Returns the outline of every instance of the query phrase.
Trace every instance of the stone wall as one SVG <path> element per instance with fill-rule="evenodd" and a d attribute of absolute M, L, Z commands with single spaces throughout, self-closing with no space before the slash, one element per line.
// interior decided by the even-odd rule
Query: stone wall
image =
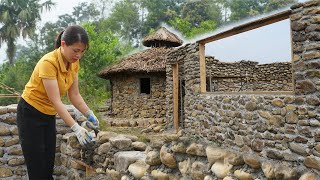
<path fill-rule="evenodd" d="M 291 179 L 310 180 L 318 178 L 317 171 L 313 172 L 309 169 L 292 168 L 289 164 L 280 164 L 275 161 L 264 161 L 252 153 L 246 153 L 220 147 L 211 141 L 205 141 L 197 135 L 188 135 L 183 131 L 176 133 L 164 133 L 153 135 L 146 135 L 148 142 L 140 142 L 137 136 L 119 134 L 112 132 L 100 131 L 95 138 L 95 144 L 88 148 L 82 148 L 79 144 L 76 137 L 58 116 L 57 118 L 57 146 L 54 173 L 55 180 L 81 180 L 88 179 L 129 180 L 137 179 L 150 180 L 169 180 L 190 179 L 198 180 L 237 179 L 266 179 L 264 177 L 278 179 Z M 16 179 L 27 179 L 27 173 L 23 158 L 16 125 L 16 106 L 8 106 L 6 107 L 0 107 L 1 131 L 1 139 L 0 150 L 1 154 L 0 175 L 1 179 L 7 180 Z M 82 125 L 85 120 L 73 107 L 69 106 L 68 110 L 75 119 Z M 314 165 L 315 162 L 310 159 L 310 164 Z M 269 155 L 278 156 L 277 152 Z M 294 147 L 298 151 L 302 150 L 298 147 Z M 257 171 L 260 167 L 263 171 Z"/>
<path fill-rule="evenodd" d="M 186 44 L 186 45 L 173 51 L 167 56 L 166 71 L 166 119 L 170 122 L 172 122 L 173 116 L 173 105 L 172 107 L 173 101 L 173 97 L 172 92 L 173 87 L 172 68 L 172 64 L 177 62 L 178 63 L 179 75 L 179 80 L 185 82 L 185 74 L 187 70 L 185 70 L 185 63 L 184 59 L 189 59 L 194 58 L 194 60 L 197 60 L 198 50 L 198 46 L 195 44 Z M 187 86 L 186 88 L 187 84 L 185 84 L 183 90 L 187 95 L 189 92 L 188 88 Z M 195 71 L 199 71 L 199 67 L 194 65 Z M 199 77 L 194 79 L 195 81 L 199 81 Z M 185 102 L 188 99 L 184 99 Z M 180 122 L 181 125 L 184 122 Z M 179 91 L 180 93 L 180 88 Z"/>
<path fill-rule="evenodd" d="M 311 170 L 320 175 L 320 142 L 319 134 L 320 120 L 320 79 L 320 57 L 319 48 L 320 36 L 319 10 L 320 2 L 315 0 L 292 6 L 292 15 L 290 16 L 292 33 L 293 53 L 294 95 L 278 94 L 251 94 L 241 93 L 232 95 L 220 94 L 200 93 L 200 80 L 198 44 L 189 44 L 171 53 L 168 59 L 167 71 L 171 72 L 171 64 L 182 63 L 184 67 L 183 78 L 186 84 L 185 89 L 186 93 L 184 106 L 185 118 L 184 127 L 187 132 L 193 135 L 218 143 L 222 146 L 244 154 L 251 154 L 258 159 L 257 166 L 253 167 L 255 169 L 265 171 L 263 168 L 264 164 L 271 164 L 270 168 L 270 172 L 277 168 L 275 164 L 279 163 L 287 165 L 293 169 L 297 169 L 303 171 Z M 172 83 L 167 83 L 168 92 L 172 91 Z M 172 99 L 167 107 L 172 113 Z M 276 178 L 276 173 L 265 177 Z M 168 116 L 170 122 L 173 122 L 173 116 Z M 184 51 L 188 56 L 179 53 Z M 168 95 L 171 99 L 173 95 Z M 287 78 L 283 80 L 288 82 Z"/>
<path fill-rule="evenodd" d="M 112 104 L 112 113 L 114 117 L 121 118 L 161 118 L 165 117 L 166 112 L 165 91 L 165 85 L 166 79 L 164 74 L 138 74 L 127 76 L 125 75 L 121 76 L 121 75 L 111 78 L 112 86 L 113 99 Z M 145 94 L 143 95 L 139 93 L 140 89 L 139 78 L 143 77 L 151 77 L 151 92 L 149 95 Z"/>
<path fill-rule="evenodd" d="M 16 105 L 10 105 L 8 106 L 0 106 L 0 178 L 5 180 L 20 179 L 26 179 L 27 175 L 27 172 L 24 159 L 22 154 L 22 150 L 19 141 L 18 131 L 16 123 Z M 65 168 L 63 161 L 61 150 L 61 143 L 63 135 L 69 132 L 71 132 L 70 128 L 65 125 L 64 121 L 57 116 L 56 125 L 57 135 L 57 139 L 56 156 L 54 173 L 56 178 L 58 179 L 62 178 L 61 175 L 68 174 L 68 169 Z M 86 119 L 74 110 L 73 106 L 67 106 L 68 110 L 73 118 L 77 119 L 80 123 Z"/>
<path fill-rule="evenodd" d="M 218 60 L 213 57 L 206 57 L 206 63 L 207 85 L 207 90 L 212 92 L 217 91 L 221 92 L 240 91 L 293 91 L 292 68 L 292 62 L 280 62 L 268 64 L 258 64 L 258 62 L 248 61 L 243 60 L 238 62 L 222 62 Z M 210 77 L 211 79 L 211 90 L 210 88 Z"/>
<path fill-rule="evenodd" d="M 179 63 L 180 74 L 185 82 L 184 110 L 185 114 L 185 129 L 177 134 L 157 135 L 153 137 L 147 135 L 149 142 L 139 142 L 137 137 L 106 132 L 100 132 L 96 139 L 96 143 L 91 149 L 82 149 L 78 143 L 75 136 L 58 116 L 57 123 L 57 150 L 54 175 L 58 179 L 157 179 L 233 179 L 320 179 L 320 92 L 320 78 L 319 74 L 320 62 L 319 44 L 320 39 L 319 0 L 314 0 L 302 4 L 298 4 L 292 7 L 291 21 L 293 49 L 293 71 L 295 84 L 294 91 L 295 95 L 275 94 L 235 94 L 231 95 L 221 94 L 200 93 L 199 51 L 196 43 L 187 45 L 173 52 L 168 60 L 169 64 L 166 67 L 168 78 L 163 80 L 167 92 L 172 92 L 172 71 L 170 63 Z M 26 170 L 18 142 L 15 106 L 0 107 L 0 153 L 1 157 L 0 168 L 0 175 L 2 179 L 24 179 L 26 175 Z M 165 96 L 169 104 L 163 103 L 162 107 L 166 105 L 168 117 L 172 123 L 172 93 Z M 130 86 L 119 86 L 118 95 L 124 90 L 133 93 L 134 79 L 128 79 Z M 78 116 L 73 109 L 69 109 L 70 113 L 80 122 L 84 120 L 83 116 Z M 130 112 L 129 106 L 125 112 Z"/>
<path fill-rule="evenodd" d="M 23 159 L 21 147 L 19 144 L 18 130 L 16 124 L 16 106 L 12 105 L 4 108 L 0 108 L 0 145 L 0 160 L 1 158 L 0 167 L 0 177 L 9 177 L 16 178 L 25 176 L 26 172 L 26 168 L 23 167 L 24 161 L 24 157 Z"/>
<path fill-rule="evenodd" d="M 256 78 L 255 85 L 253 89 L 255 91 L 294 91 L 293 84 L 292 62 L 278 62 L 280 63 L 263 64 L 259 64 L 257 65 L 255 70 Z"/>

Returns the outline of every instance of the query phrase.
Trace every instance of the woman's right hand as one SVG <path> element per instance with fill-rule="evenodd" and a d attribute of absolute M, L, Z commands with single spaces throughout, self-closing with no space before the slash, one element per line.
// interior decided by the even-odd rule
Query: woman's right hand
<path fill-rule="evenodd" d="M 75 123 L 71 128 L 75 133 L 80 144 L 85 147 L 89 147 L 92 142 L 92 138 L 91 136 L 86 129 L 82 127 L 77 123 Z"/>

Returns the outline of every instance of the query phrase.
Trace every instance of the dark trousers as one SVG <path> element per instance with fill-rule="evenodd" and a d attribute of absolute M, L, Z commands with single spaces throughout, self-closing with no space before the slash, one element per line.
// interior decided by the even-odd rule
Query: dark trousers
<path fill-rule="evenodd" d="M 29 179 L 32 180 L 45 180 L 52 179 L 54 164 L 55 157 L 56 139 L 56 124 L 55 115 L 47 115 L 40 112 L 36 109 L 30 105 L 23 99 L 21 98 L 18 105 L 17 110 L 17 122 L 19 133 L 20 142 L 27 167 Z"/>

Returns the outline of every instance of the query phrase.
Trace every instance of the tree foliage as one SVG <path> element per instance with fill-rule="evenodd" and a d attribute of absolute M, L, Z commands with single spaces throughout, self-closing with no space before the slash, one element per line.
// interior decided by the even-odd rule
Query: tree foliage
<path fill-rule="evenodd" d="M 216 23 L 214 24 L 221 24 L 221 12 L 220 8 L 218 4 L 214 3 L 213 4 L 211 0 L 204 0 L 200 1 L 191 1 L 187 3 L 185 3 L 182 7 L 182 12 L 181 14 L 184 19 L 189 22 L 191 26 L 196 28 L 199 27 L 202 22 L 207 21 L 212 21 Z"/>
<path fill-rule="evenodd" d="M 79 82 L 80 90 L 81 94 L 85 94 L 84 98 L 89 105 L 92 107 L 96 106 L 108 98 L 107 87 L 106 79 L 98 78 L 97 73 L 104 68 L 109 65 L 116 61 L 119 57 L 131 50 L 131 48 L 121 43 L 117 37 L 112 34 L 110 30 L 105 31 L 105 30 L 102 31 L 95 28 L 95 26 L 91 23 L 85 23 L 84 26 L 88 33 L 90 38 L 89 48 L 80 62 Z"/>
<path fill-rule="evenodd" d="M 41 20 L 40 13 L 43 8 L 49 9 L 55 4 L 48 0 L 42 3 L 38 0 L 18 0 L 14 1 L 10 0 L 0 0 L 0 23 L 4 24 L 0 29 L 0 47 L 2 42 L 7 42 L 7 56 L 11 65 L 14 63 L 14 58 L 16 51 L 16 39 L 21 36 L 25 38 L 32 35 L 35 31 L 36 27 L 36 22 Z"/>
<path fill-rule="evenodd" d="M 25 85 L 28 81 L 35 66 L 37 62 L 40 58 L 43 55 L 41 51 L 39 51 L 38 47 L 31 43 L 28 47 L 20 47 L 18 52 L 17 53 L 17 57 L 18 57 L 16 62 L 13 66 L 9 62 L 3 64 L 0 68 L 0 82 L 4 83 L 5 84 L 14 89 L 21 94 L 23 90 Z M 17 103 L 17 100 L 14 98 L 0 98 L 0 105 L 5 105 Z M 3 93 L 7 94 L 8 93 L 5 89 L 0 89 L 0 92 Z"/>
<path fill-rule="evenodd" d="M 138 4 L 134 1 L 129 0 L 125 0 L 117 3 L 115 5 L 109 17 L 109 18 L 106 19 L 104 23 L 108 26 L 113 33 L 121 37 L 122 40 L 128 43 L 136 43 L 135 41 L 140 38 L 141 24 L 139 13 L 139 9 Z"/>
<path fill-rule="evenodd" d="M 270 12 L 276 10 L 298 2 L 297 0 L 218 0 L 220 4 L 222 4 L 227 10 L 231 12 L 229 17 L 228 18 L 231 22 L 238 21 L 247 17 L 252 17 L 261 14 Z"/>
<path fill-rule="evenodd" d="M 141 5 L 141 19 L 143 27 L 142 26 L 142 31 L 141 33 L 142 37 L 146 35 L 150 32 L 151 29 L 155 29 L 159 27 L 162 23 L 166 23 L 170 21 L 170 19 L 174 18 L 180 15 L 181 13 L 181 7 L 184 2 L 184 0 L 164 0 L 160 1 L 156 0 L 142 0 L 140 1 Z"/>

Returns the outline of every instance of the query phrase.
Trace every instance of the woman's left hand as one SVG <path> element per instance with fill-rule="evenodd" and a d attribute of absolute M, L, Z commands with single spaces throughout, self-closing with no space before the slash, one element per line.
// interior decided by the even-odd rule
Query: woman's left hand
<path fill-rule="evenodd" d="M 86 113 L 86 116 L 89 121 L 93 123 L 93 125 L 97 127 L 98 129 L 99 127 L 99 121 L 95 115 L 94 114 L 92 110 L 88 110 Z"/>

